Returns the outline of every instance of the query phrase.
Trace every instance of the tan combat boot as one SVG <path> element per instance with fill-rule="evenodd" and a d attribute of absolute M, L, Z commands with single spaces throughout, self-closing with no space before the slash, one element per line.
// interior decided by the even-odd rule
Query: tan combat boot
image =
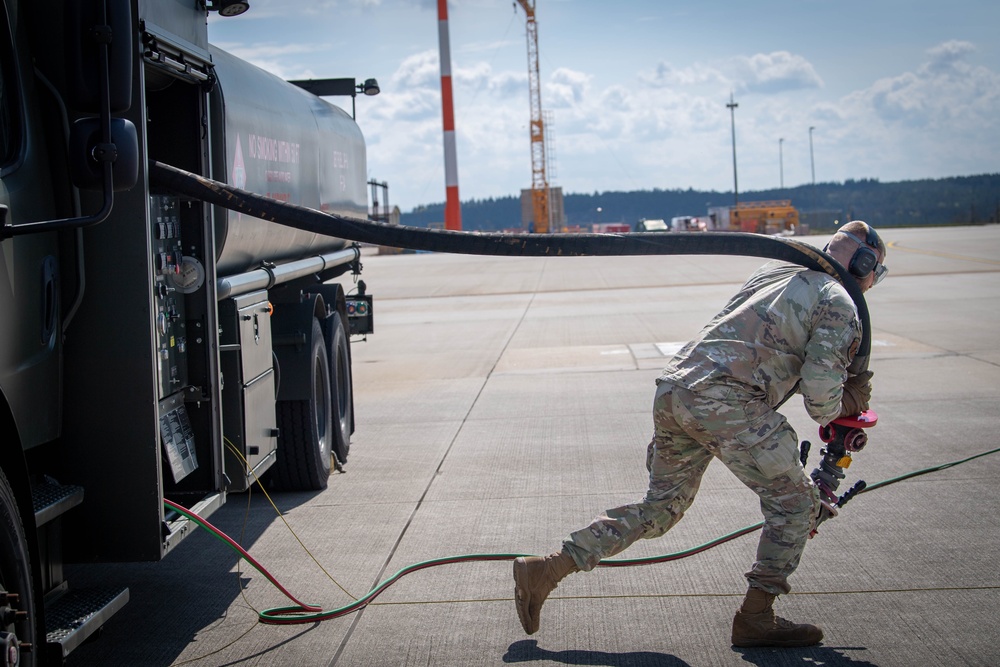
<path fill-rule="evenodd" d="M 519 619 L 525 632 L 530 635 L 535 633 L 539 628 L 541 607 L 549 594 L 566 575 L 578 571 L 578 568 L 570 555 L 565 550 L 545 557 L 519 557 L 514 561 L 513 570 L 515 585 L 515 603 Z"/>
<path fill-rule="evenodd" d="M 760 589 L 751 587 L 748 591 L 744 601 L 734 618 L 732 630 L 732 645 L 738 647 L 796 647 L 811 646 L 819 643 L 823 637 L 821 629 L 810 624 L 796 624 L 774 615 L 772 606 L 776 596 Z"/>

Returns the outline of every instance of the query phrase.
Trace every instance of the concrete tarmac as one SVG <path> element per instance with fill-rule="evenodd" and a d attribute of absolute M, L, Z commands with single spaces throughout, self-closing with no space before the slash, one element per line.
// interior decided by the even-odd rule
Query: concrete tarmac
<path fill-rule="evenodd" d="M 730 257 L 506 258 L 411 254 L 364 257 L 364 279 L 375 298 L 375 334 L 352 345 L 357 425 L 346 473 L 333 475 L 325 492 L 274 495 L 283 523 L 260 491 L 231 497 L 209 520 L 239 541 L 298 598 L 334 610 L 356 598 L 407 565 L 463 554 L 548 553 L 603 510 L 641 498 L 646 488 L 645 449 L 650 436 L 654 380 L 668 357 L 716 313 L 762 260 Z M 482 666 L 512 664 L 658 667 L 764 665 L 900 666 L 1000 664 L 1000 570 L 996 562 L 1000 545 L 1000 453 L 899 482 L 857 497 L 809 543 L 788 595 L 778 599 L 778 615 L 824 627 L 823 645 L 804 649 L 735 649 L 729 643 L 732 616 L 742 597 L 758 534 L 743 536 L 692 557 L 658 565 L 600 569 L 567 577 L 545 604 L 540 632 L 525 636 L 514 612 L 510 561 L 466 562 L 419 570 L 400 579 L 363 611 L 330 620 L 286 627 L 259 624 L 256 611 L 289 603 L 268 581 L 200 530 L 160 563 L 73 567 L 70 581 L 120 581 L 131 587 L 131 603 L 107 624 L 102 637 L 73 653 L 69 665 Z M 870 484 L 1000 448 L 1000 226 L 994 226 L 884 230 L 890 275 L 867 295 L 873 323 L 874 408 L 880 416 L 841 490 L 861 478 Z M 665 537 L 637 542 L 620 557 L 633 558 L 680 552 L 761 520 L 756 497 L 715 461 L 686 517 Z M 814 443 L 808 471 L 820 460 L 817 430 L 796 396 L 781 409 L 802 438 Z"/>

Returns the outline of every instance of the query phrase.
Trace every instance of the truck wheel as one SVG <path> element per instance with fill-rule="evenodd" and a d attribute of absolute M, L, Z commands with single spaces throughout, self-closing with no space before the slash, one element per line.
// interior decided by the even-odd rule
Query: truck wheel
<path fill-rule="evenodd" d="M 329 342 L 333 397 L 332 406 L 334 423 L 332 447 L 338 469 L 346 462 L 350 447 L 350 439 L 353 428 L 352 420 L 353 414 L 352 406 L 353 402 L 350 354 L 348 339 L 342 318 L 338 315 L 332 316 L 333 326 Z"/>
<path fill-rule="evenodd" d="M 331 464 L 331 448 L 334 438 L 330 368 L 325 343 L 319 322 L 314 319 L 311 336 L 310 373 L 311 396 L 309 400 L 277 401 L 277 418 L 279 430 L 277 460 L 271 471 L 270 477 L 273 487 L 283 490 L 321 490 L 327 487 Z"/>
<path fill-rule="evenodd" d="M 23 527 L 14 494 L 4 474 L 0 470 L 0 645 L 2 664 L 18 664 L 24 667 L 35 665 L 44 647 L 39 644 L 36 629 L 36 618 L 29 551 Z M 20 642 L 32 644 L 31 652 L 23 652 L 17 647 Z M 19 657 L 19 664 L 11 657 Z"/>

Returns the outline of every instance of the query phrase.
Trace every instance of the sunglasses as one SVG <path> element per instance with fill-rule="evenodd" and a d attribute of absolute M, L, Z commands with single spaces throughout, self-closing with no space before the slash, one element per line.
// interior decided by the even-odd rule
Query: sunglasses
<path fill-rule="evenodd" d="M 880 263 L 876 263 L 873 269 L 874 279 L 873 285 L 877 285 L 885 278 L 888 273 L 888 268 L 884 264 Z"/>

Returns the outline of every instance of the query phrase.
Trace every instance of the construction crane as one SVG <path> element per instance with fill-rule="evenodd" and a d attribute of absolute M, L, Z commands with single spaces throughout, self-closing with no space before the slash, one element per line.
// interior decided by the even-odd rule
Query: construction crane
<path fill-rule="evenodd" d="M 527 15 L 527 47 L 531 113 L 530 132 L 532 167 L 532 193 L 533 227 L 528 228 L 537 233 L 545 233 L 549 231 L 550 221 L 549 185 L 547 175 L 546 142 L 545 130 L 541 103 L 537 27 L 535 16 L 535 0 L 516 0 Z"/>

